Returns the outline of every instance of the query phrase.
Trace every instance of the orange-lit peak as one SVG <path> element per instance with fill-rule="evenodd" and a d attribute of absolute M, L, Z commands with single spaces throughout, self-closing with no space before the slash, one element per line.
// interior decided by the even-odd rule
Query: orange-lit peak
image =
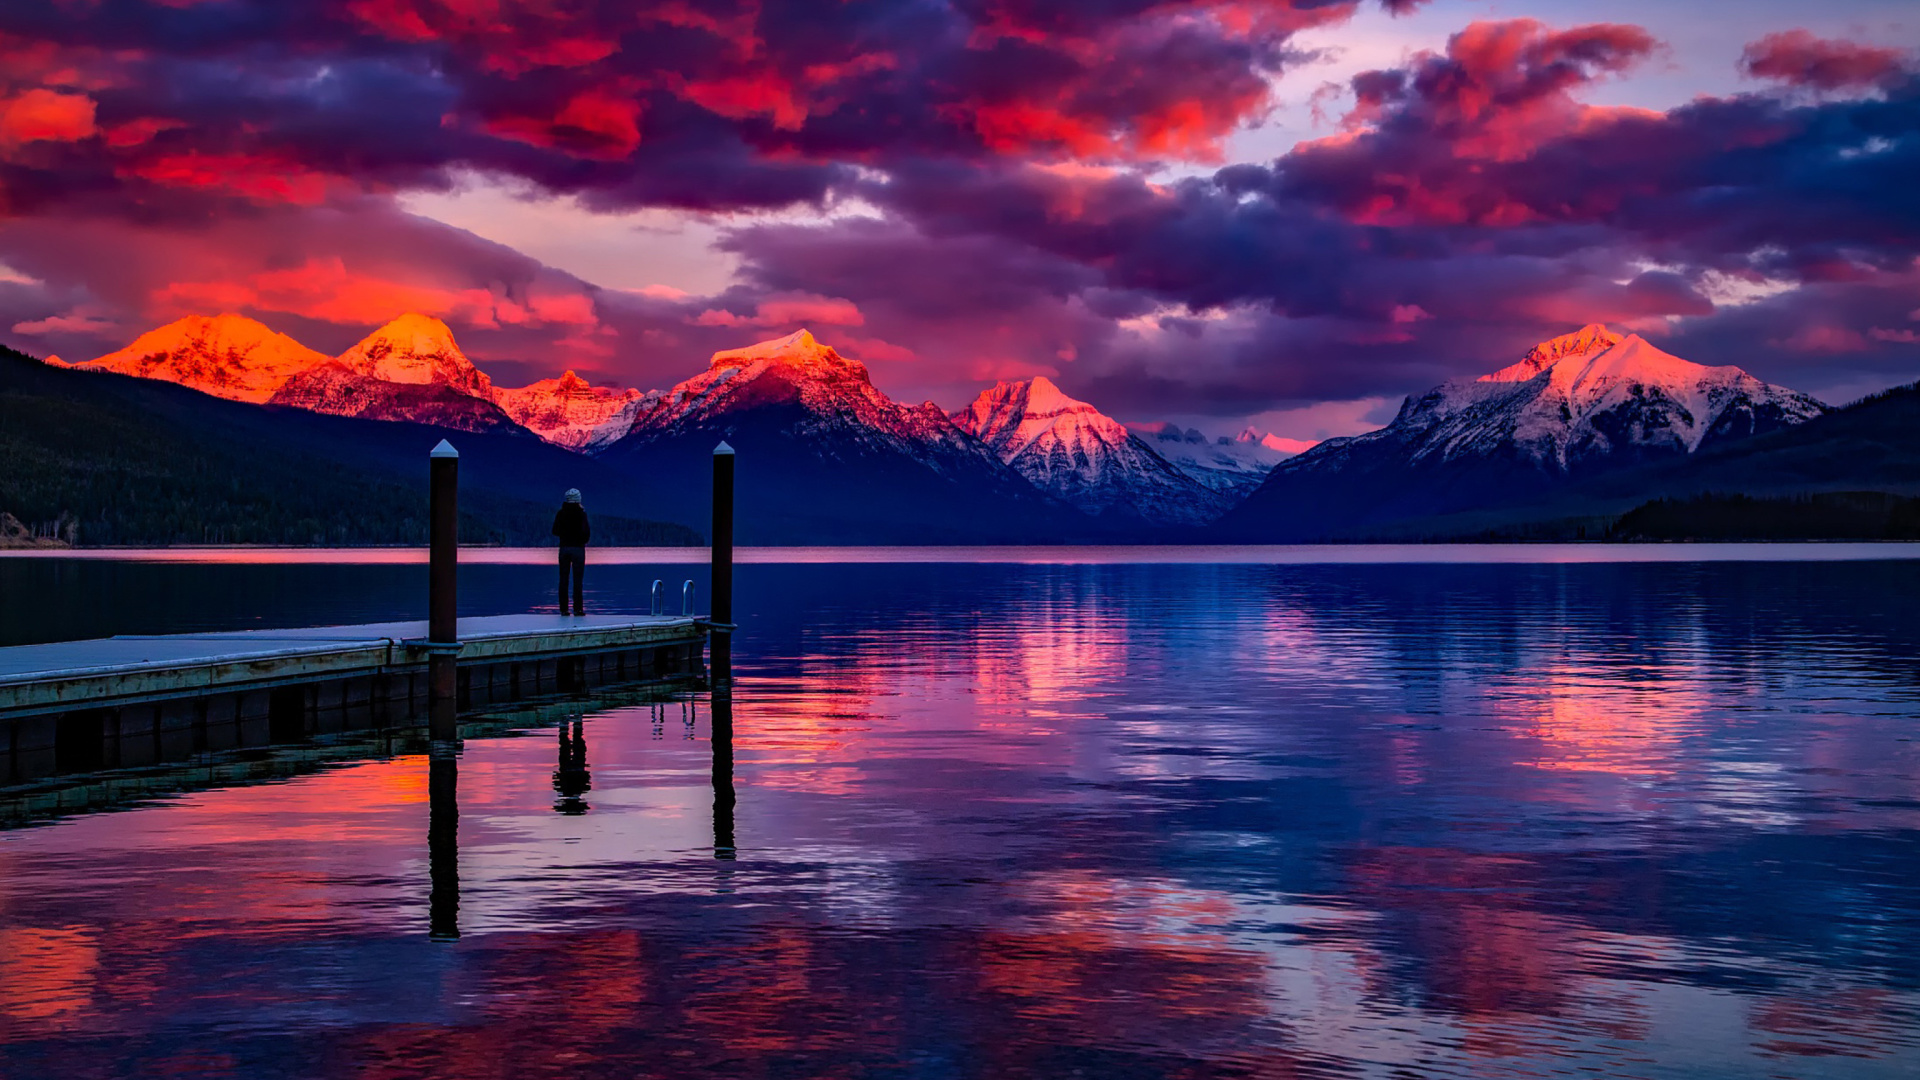
<path fill-rule="evenodd" d="M 452 331 L 444 321 L 414 311 L 398 316 L 369 335 L 355 349 L 362 349 L 374 343 L 383 342 L 395 349 L 418 353 L 442 352 L 450 349 L 457 351 Z"/>
<path fill-rule="evenodd" d="M 1571 357 L 1583 357 L 1602 352 L 1621 343 L 1622 338 L 1602 324 L 1593 322 L 1572 333 L 1558 336 L 1537 344 L 1517 363 L 1480 378 L 1480 382 L 1516 382 L 1528 380 L 1562 360 Z"/>
<path fill-rule="evenodd" d="M 127 346 L 78 367 L 170 381 L 233 400 L 264 402 L 294 374 L 325 362 L 328 358 L 251 318 L 231 313 L 214 316 L 187 316 L 143 334 Z"/>
<path fill-rule="evenodd" d="M 715 352 L 710 361 L 710 371 L 777 365 L 815 374 L 834 374 L 853 373 L 865 376 L 864 366 L 837 353 L 831 346 L 823 345 L 807 330 L 802 329 L 783 337 L 761 342 L 738 349 Z"/>
<path fill-rule="evenodd" d="M 411 311 L 388 322 L 340 356 L 341 363 L 357 374 L 389 382 L 417 384 L 442 384 L 476 397 L 492 398 L 492 382 L 472 364 L 458 346 L 449 327 L 439 319 Z"/>

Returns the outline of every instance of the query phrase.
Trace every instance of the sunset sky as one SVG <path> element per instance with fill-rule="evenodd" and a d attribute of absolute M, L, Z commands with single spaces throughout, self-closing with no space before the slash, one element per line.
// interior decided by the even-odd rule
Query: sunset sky
<path fill-rule="evenodd" d="M 888 394 L 957 408 L 991 380 L 1043 374 L 1124 420 L 1170 419 L 1224 433 L 1249 420 L 1296 439 L 1348 433 L 1383 423 L 1406 392 L 1506 365 L 1531 343 L 1595 320 L 1640 332 L 1684 358 L 1729 364 L 1835 402 L 1920 376 L 1920 18 L 1911 0 L 1606 0 L 1240 0 L 766 0 L 33 0 L 0 7 L 0 342 L 34 354 L 88 360 L 182 314 L 244 313 L 329 353 L 406 309 L 441 316 L 496 380 L 511 385 L 574 368 L 600 381 L 663 387 L 697 372 L 710 352 L 805 327 L 870 368 Z"/>

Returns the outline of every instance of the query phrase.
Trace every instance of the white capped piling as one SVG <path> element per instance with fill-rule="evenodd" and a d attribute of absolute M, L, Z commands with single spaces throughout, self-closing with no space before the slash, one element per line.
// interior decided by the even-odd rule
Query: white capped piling
<path fill-rule="evenodd" d="M 723 440 L 713 450 L 711 565 L 711 623 L 712 679 L 716 686 L 728 685 L 731 679 L 731 633 L 734 625 L 733 596 L 734 501 L 735 491 L 735 450 Z"/>
<path fill-rule="evenodd" d="M 430 523 L 429 622 L 426 646 L 429 652 L 429 703 L 434 737 L 452 739 L 457 698 L 456 658 L 459 651 L 457 612 L 458 522 L 457 498 L 459 453 L 449 442 L 443 439 L 430 452 Z"/>

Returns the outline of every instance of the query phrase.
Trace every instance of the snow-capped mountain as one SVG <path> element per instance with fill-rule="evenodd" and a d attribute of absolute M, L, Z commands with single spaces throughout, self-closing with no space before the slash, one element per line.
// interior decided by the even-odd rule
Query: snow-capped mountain
<path fill-rule="evenodd" d="M 724 426 L 729 416 L 758 409 L 780 407 L 793 410 L 792 429 L 795 434 L 835 437 L 838 451 L 877 450 L 898 453 L 935 468 L 994 460 L 932 401 L 913 407 L 898 404 L 874 387 L 865 366 L 818 342 L 809 331 L 801 330 L 785 337 L 713 354 L 707 370 L 664 393 L 634 420 L 632 438 L 651 439 L 718 424 Z"/>
<path fill-rule="evenodd" d="M 269 400 L 269 404 L 295 407 L 323 413 L 381 420 L 419 422 L 466 431 L 511 431 L 520 428 L 494 401 L 493 383 L 461 352 L 447 324 L 428 316 L 408 312 L 376 330 L 340 356 L 292 376 Z"/>
<path fill-rule="evenodd" d="M 1635 334 L 1623 338 L 1596 324 L 1538 345 L 1515 364 L 1469 382 L 1451 382 L 1405 404 L 1396 420 L 1380 434 L 1417 435 L 1414 459 L 1436 455 L 1442 460 L 1497 452 L 1509 446 L 1548 473 L 1567 473 L 1590 461 L 1690 452 L 1715 439 L 1739 437 L 1796 424 L 1821 414 L 1827 407 L 1809 396 L 1761 382 L 1736 366 L 1707 367 L 1668 354 Z"/>
<path fill-rule="evenodd" d="M 1228 498 L 1174 466 L 1153 447 L 1087 403 L 1069 397 L 1045 376 L 1023 381 L 997 383 L 952 417 L 959 427 L 980 439 L 998 458 L 1042 490 L 1090 514 L 1131 516 L 1163 524 L 1199 524 L 1213 519 L 1226 509 Z"/>
<path fill-rule="evenodd" d="M 1537 496 L 1546 488 L 1607 469 L 1692 453 L 1706 446 L 1796 425 L 1826 412 L 1826 406 L 1806 395 L 1762 382 L 1737 367 L 1697 365 L 1663 351 L 1635 334 L 1622 337 L 1597 324 L 1534 346 L 1520 361 L 1477 379 L 1450 382 L 1406 401 L 1391 424 L 1375 432 L 1327 441 L 1275 468 L 1260 489 L 1224 523 L 1231 529 L 1278 539 L 1329 535 L 1375 523 L 1490 506 Z"/>
<path fill-rule="evenodd" d="M 484 400 L 493 400 L 493 385 L 489 377 L 479 370 L 459 348 L 449 327 L 438 319 L 417 313 L 405 313 L 381 327 L 339 356 L 338 361 L 350 370 L 366 378 L 395 383 L 439 385 Z"/>
<path fill-rule="evenodd" d="M 86 363 L 70 365 L 50 357 L 49 366 L 113 372 L 178 383 L 220 397 L 370 419 L 419 422 L 469 431 L 531 431 L 548 442 L 589 453 L 618 439 L 656 395 L 593 386 L 573 372 L 518 388 L 500 388 L 463 353 L 444 321 L 409 312 L 381 327 L 338 357 L 327 357 L 251 319 L 232 314 L 187 317 L 143 335 L 125 348 Z"/>
<path fill-rule="evenodd" d="M 1156 422 L 1129 425 L 1129 430 L 1143 438 L 1170 463 L 1201 484 L 1237 502 L 1257 488 L 1274 466 L 1314 445 L 1286 439 L 1248 427 L 1232 438 L 1223 435 L 1211 440 L 1197 429 L 1181 429 L 1176 423 Z"/>
<path fill-rule="evenodd" d="M 593 452 L 603 448 L 628 433 L 639 415 L 662 397 L 659 392 L 594 386 L 569 369 L 561 377 L 541 380 L 520 388 L 494 388 L 493 399 L 512 419 L 549 442 L 578 451 Z"/>
<path fill-rule="evenodd" d="M 874 387 L 866 367 L 802 332 L 713 355 L 706 371 L 673 387 L 636 417 L 631 433 L 605 449 L 599 458 L 633 474 L 688 520 L 704 519 L 712 450 L 722 439 L 738 451 L 741 536 L 803 536 L 810 542 L 997 542 L 1065 536 L 1085 519 L 1037 491 L 931 401 L 914 407 L 897 403 Z"/>
<path fill-rule="evenodd" d="M 388 421 L 403 421 L 474 432 L 527 433 L 493 401 L 471 395 L 450 386 L 432 382 L 400 382 L 371 378 L 335 359 L 294 375 L 267 403 L 272 405 L 291 407 L 325 414 Z"/>
<path fill-rule="evenodd" d="M 214 317 L 188 316 L 144 334 L 124 348 L 87 362 L 69 366 L 82 370 L 104 371 L 178 383 L 215 396 L 257 404 L 268 401 L 294 374 L 326 362 L 329 358 L 251 319 L 231 313 Z"/>

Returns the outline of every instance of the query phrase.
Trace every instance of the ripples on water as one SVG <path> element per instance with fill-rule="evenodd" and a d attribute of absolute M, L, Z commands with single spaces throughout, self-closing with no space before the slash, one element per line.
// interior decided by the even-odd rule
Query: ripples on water
<path fill-rule="evenodd" d="M 1920 1067 L 1920 670 L 1919 563 L 1489 566 L 754 566 L 741 569 L 745 628 L 733 705 L 732 831 L 714 785 L 713 702 L 705 697 L 533 709 L 472 730 L 457 763 L 457 864 L 429 860 L 429 760 L 410 743 L 378 744 L 285 781 L 219 788 L 0 833 L 0 1075 L 1201 1077 L 1382 1076 L 1912 1077 Z M 417 567 L 201 567 L 0 563 L 12 595 L 113 595 L 119 617 L 201 626 L 243 624 L 265 596 L 286 622 L 384 619 L 417 606 Z M 462 576 L 473 611 L 547 603 L 545 567 L 495 565 Z M 677 567 L 600 567 L 592 603 L 616 608 Z M 432 940 L 429 896 L 438 881 L 437 913 L 459 939 Z M 93 633 L 99 607 L 63 625 Z"/>

